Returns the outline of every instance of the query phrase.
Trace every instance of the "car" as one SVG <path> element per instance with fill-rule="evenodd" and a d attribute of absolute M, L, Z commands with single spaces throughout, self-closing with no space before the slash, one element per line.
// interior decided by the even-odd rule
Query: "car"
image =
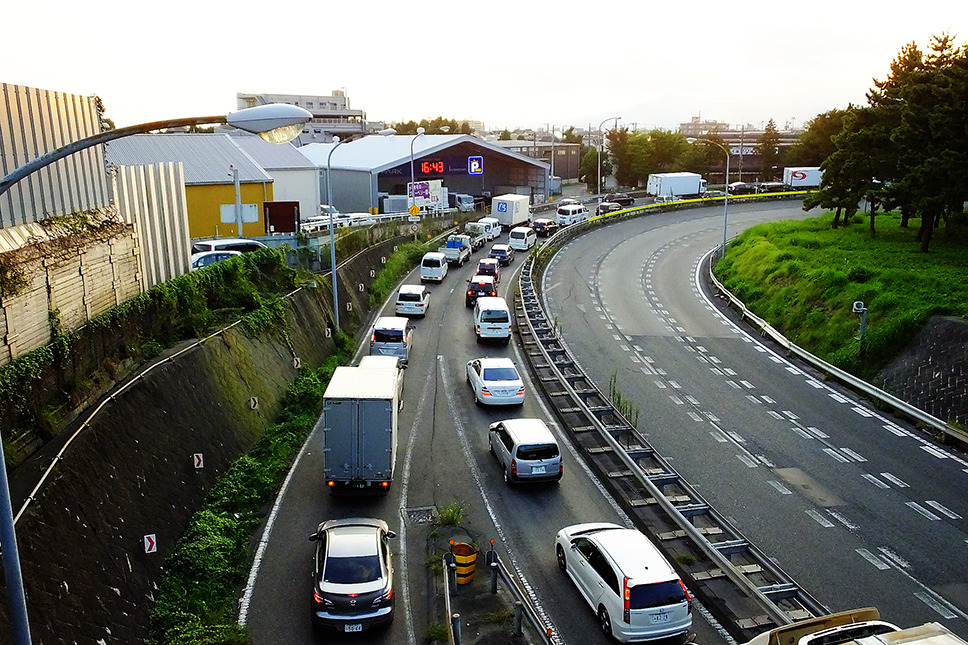
<path fill-rule="evenodd" d="M 466 362 L 466 379 L 472 391 L 477 405 L 522 405 L 525 397 L 525 390 L 523 381 L 512 360 L 506 357 L 496 357 L 492 358 L 479 358 Z"/>
<path fill-rule="evenodd" d="M 622 205 L 616 202 L 609 202 L 605 201 L 598 204 L 596 211 L 596 215 L 602 215 L 613 212 L 618 211 L 623 209 Z"/>
<path fill-rule="evenodd" d="M 383 520 L 363 517 L 353 517 L 322 522 L 308 538 L 316 544 L 312 609 L 313 626 L 318 629 L 329 628 L 344 632 L 357 632 L 392 621 L 394 604 L 392 555 L 389 543 L 396 535 Z"/>
<path fill-rule="evenodd" d="M 377 319 L 371 329 L 371 338 L 369 348 L 369 355 L 397 356 L 403 364 L 409 363 L 409 357 L 413 342 L 413 328 L 406 317 L 394 316 L 382 316 Z"/>
<path fill-rule="evenodd" d="M 611 202 L 620 204 L 624 208 L 631 207 L 634 203 L 634 198 L 624 193 L 609 193 L 604 196 L 602 200 L 604 202 Z"/>
<path fill-rule="evenodd" d="M 737 181 L 729 184 L 727 188 L 729 194 L 734 195 L 740 195 L 753 194 L 756 192 L 756 188 L 751 184 Z"/>
<path fill-rule="evenodd" d="M 514 249 L 506 244 L 494 244 L 489 251 L 489 257 L 493 258 L 498 260 L 501 266 L 508 266 L 514 260 Z"/>
<path fill-rule="evenodd" d="M 610 523 L 599 522 L 578 524 L 563 528 L 556 534 L 555 545 L 556 559 L 559 569 L 569 577 L 596 615 L 600 629 L 605 636 L 623 642 L 648 640 L 685 636 L 692 626 L 692 601 L 685 586 L 669 562 L 642 532 Z"/>
<path fill-rule="evenodd" d="M 213 239 L 198 240 L 193 243 L 191 253 L 195 254 L 207 251 L 225 251 L 229 250 L 243 252 L 248 252 L 257 251 L 266 247 L 266 245 L 257 240 L 245 238 L 211 238 Z"/>
<path fill-rule="evenodd" d="M 538 218 L 533 221 L 531 226 L 535 233 L 539 237 L 548 237 L 555 234 L 558 229 L 558 224 L 553 219 L 543 218 Z"/>
<path fill-rule="evenodd" d="M 560 481 L 563 474 L 562 458 L 558 443 L 544 421 L 537 418 L 517 418 L 505 420 L 490 424 L 488 431 L 489 448 L 502 467 L 505 483 L 509 485 L 520 482 L 533 482 Z"/>
<path fill-rule="evenodd" d="M 500 264 L 498 260 L 493 258 L 484 258 L 479 261 L 475 275 L 486 275 L 491 276 L 495 279 L 495 283 L 500 283 Z"/>
<path fill-rule="evenodd" d="M 487 296 L 497 296 L 497 285 L 493 276 L 485 275 L 476 275 L 468 281 L 468 287 L 465 296 L 465 307 L 472 307 L 477 298 Z"/>
<path fill-rule="evenodd" d="M 425 316 L 430 300 L 430 291 L 423 285 L 417 285 L 405 284 L 400 286 L 398 292 L 395 304 L 395 312 L 398 316 L 411 315 L 415 315 L 421 317 Z"/>
<path fill-rule="evenodd" d="M 556 203 L 560 206 L 563 205 L 580 205 L 583 203 L 579 199 L 573 198 L 563 198 Z"/>
<path fill-rule="evenodd" d="M 193 254 L 190 261 L 190 270 L 194 271 L 204 267 L 229 258 L 241 255 L 241 251 L 227 250 L 219 250 L 217 251 L 205 251 Z"/>

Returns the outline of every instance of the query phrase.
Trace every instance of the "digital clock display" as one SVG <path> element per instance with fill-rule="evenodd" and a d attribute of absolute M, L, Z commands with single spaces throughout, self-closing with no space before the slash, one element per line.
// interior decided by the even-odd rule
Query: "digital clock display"
<path fill-rule="evenodd" d="M 421 164 L 421 172 L 424 174 L 430 174 L 434 173 L 439 174 L 443 174 L 445 170 L 445 163 L 442 161 L 423 161 Z"/>

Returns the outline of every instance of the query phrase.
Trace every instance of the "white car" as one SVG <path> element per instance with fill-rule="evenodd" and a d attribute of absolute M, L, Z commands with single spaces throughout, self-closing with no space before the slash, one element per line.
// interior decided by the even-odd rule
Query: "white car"
<path fill-rule="evenodd" d="M 555 542 L 556 560 L 561 571 L 568 575 L 597 616 L 599 627 L 605 636 L 624 642 L 649 640 L 686 635 L 692 626 L 691 599 L 683 583 L 670 564 L 646 536 L 639 531 L 608 523 L 587 523 L 565 527 L 558 532 Z"/>
<path fill-rule="evenodd" d="M 493 405 L 520 405 L 524 403 L 525 391 L 523 382 L 511 358 L 500 357 L 496 358 L 479 358 L 466 362 L 466 376 L 475 398 L 475 403 Z"/>
<path fill-rule="evenodd" d="M 204 267 L 229 258 L 241 255 L 241 251 L 225 250 L 219 250 L 217 251 L 205 251 L 193 254 L 191 257 L 190 271 L 194 271 Z"/>

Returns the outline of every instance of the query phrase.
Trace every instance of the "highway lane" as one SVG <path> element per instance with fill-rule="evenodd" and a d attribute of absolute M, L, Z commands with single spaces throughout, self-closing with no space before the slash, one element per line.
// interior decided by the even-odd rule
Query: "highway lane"
<path fill-rule="evenodd" d="M 961 635 L 968 633 L 968 570 L 966 520 L 968 507 L 963 494 L 968 468 L 960 457 L 927 441 L 908 427 L 857 402 L 856 396 L 825 383 L 802 366 L 793 365 L 719 314 L 696 280 L 699 258 L 722 238 L 722 210 L 706 209 L 654 215 L 606 227 L 575 239 L 553 260 L 545 279 L 545 301 L 565 340 L 585 370 L 604 390 L 613 375 L 623 396 L 632 400 L 640 412 L 639 425 L 653 444 L 721 512 L 809 591 L 834 610 L 873 604 L 888 618 L 904 626 L 939 619 Z M 731 206 L 729 223 L 735 232 L 757 221 L 802 217 L 798 202 Z"/>
<path fill-rule="evenodd" d="M 318 424 L 302 451 L 280 503 L 258 570 L 246 619 L 254 644 L 314 642 L 309 621 L 312 545 L 306 538 L 320 520 L 362 514 L 386 519 L 399 536 L 396 548 L 397 615 L 389 630 L 365 635 L 366 643 L 420 643 L 430 620 L 429 584 L 426 566 L 431 526 L 413 519 L 429 508 L 439 508 L 458 500 L 465 508 L 463 524 L 482 546 L 494 537 L 499 554 L 529 590 L 543 618 L 554 628 L 557 643 L 594 644 L 608 642 L 597 630 L 594 613 L 556 567 L 553 551 L 554 535 L 563 525 L 598 520 L 627 524 L 628 520 L 592 476 L 537 397 L 535 385 L 527 380 L 528 393 L 523 407 L 502 409 L 475 406 L 463 372 L 466 361 L 482 356 L 512 356 L 522 372 L 526 372 L 524 360 L 515 345 L 477 344 L 471 325 L 471 309 L 464 306 L 464 287 L 482 253 L 477 252 L 468 266 L 453 269 L 441 285 L 431 285 L 432 295 L 427 317 L 414 321 L 416 332 L 410 365 L 405 375 L 404 408 L 400 417 L 397 476 L 388 496 L 380 498 L 331 497 L 323 488 Z M 500 469 L 488 450 L 486 428 L 492 421 L 519 416 L 540 417 L 549 421 L 565 452 L 565 473 L 560 484 L 509 487 L 504 484 Z M 697 617 L 696 629 L 705 645 L 724 642 L 716 630 Z M 508 293 L 520 258 L 504 274 L 500 294 Z M 359 638 L 334 637 L 326 642 L 361 642 Z M 416 283 L 415 273 L 405 281 Z"/>

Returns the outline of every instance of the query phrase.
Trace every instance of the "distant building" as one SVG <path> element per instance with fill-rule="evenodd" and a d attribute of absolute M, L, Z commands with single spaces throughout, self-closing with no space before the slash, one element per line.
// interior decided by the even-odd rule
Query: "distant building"
<path fill-rule="evenodd" d="M 330 143 L 333 136 L 338 136 L 343 142 L 385 129 L 384 122 L 367 122 L 365 111 L 350 108 L 349 100 L 344 90 L 334 90 L 330 96 L 283 94 L 259 94 L 237 93 L 237 105 L 238 109 L 273 103 L 285 103 L 304 108 L 313 114 L 311 121 L 306 125 L 295 143 L 300 146 L 312 143 Z"/>
<path fill-rule="evenodd" d="M 529 140 L 496 140 L 491 143 L 507 150 L 540 160 L 548 164 L 552 175 L 560 178 L 566 182 L 578 179 L 581 161 L 579 144 L 537 140 L 527 139 Z"/>
<path fill-rule="evenodd" d="M 758 149 L 758 141 L 765 129 L 747 125 L 732 129 L 728 123 L 711 120 L 700 120 L 700 117 L 692 117 L 688 123 L 680 123 L 679 132 L 689 138 L 701 138 L 712 135 L 718 136 L 729 146 L 731 159 L 730 174 L 730 181 L 762 181 L 763 170 Z M 802 131 L 789 129 L 778 130 L 778 150 L 781 158 L 798 139 Z M 714 158 L 713 177 L 717 171 L 721 177 L 725 169 L 724 156 L 721 160 L 718 155 Z M 778 171 L 782 174 L 782 169 L 775 169 L 771 174 L 776 175 Z"/>

